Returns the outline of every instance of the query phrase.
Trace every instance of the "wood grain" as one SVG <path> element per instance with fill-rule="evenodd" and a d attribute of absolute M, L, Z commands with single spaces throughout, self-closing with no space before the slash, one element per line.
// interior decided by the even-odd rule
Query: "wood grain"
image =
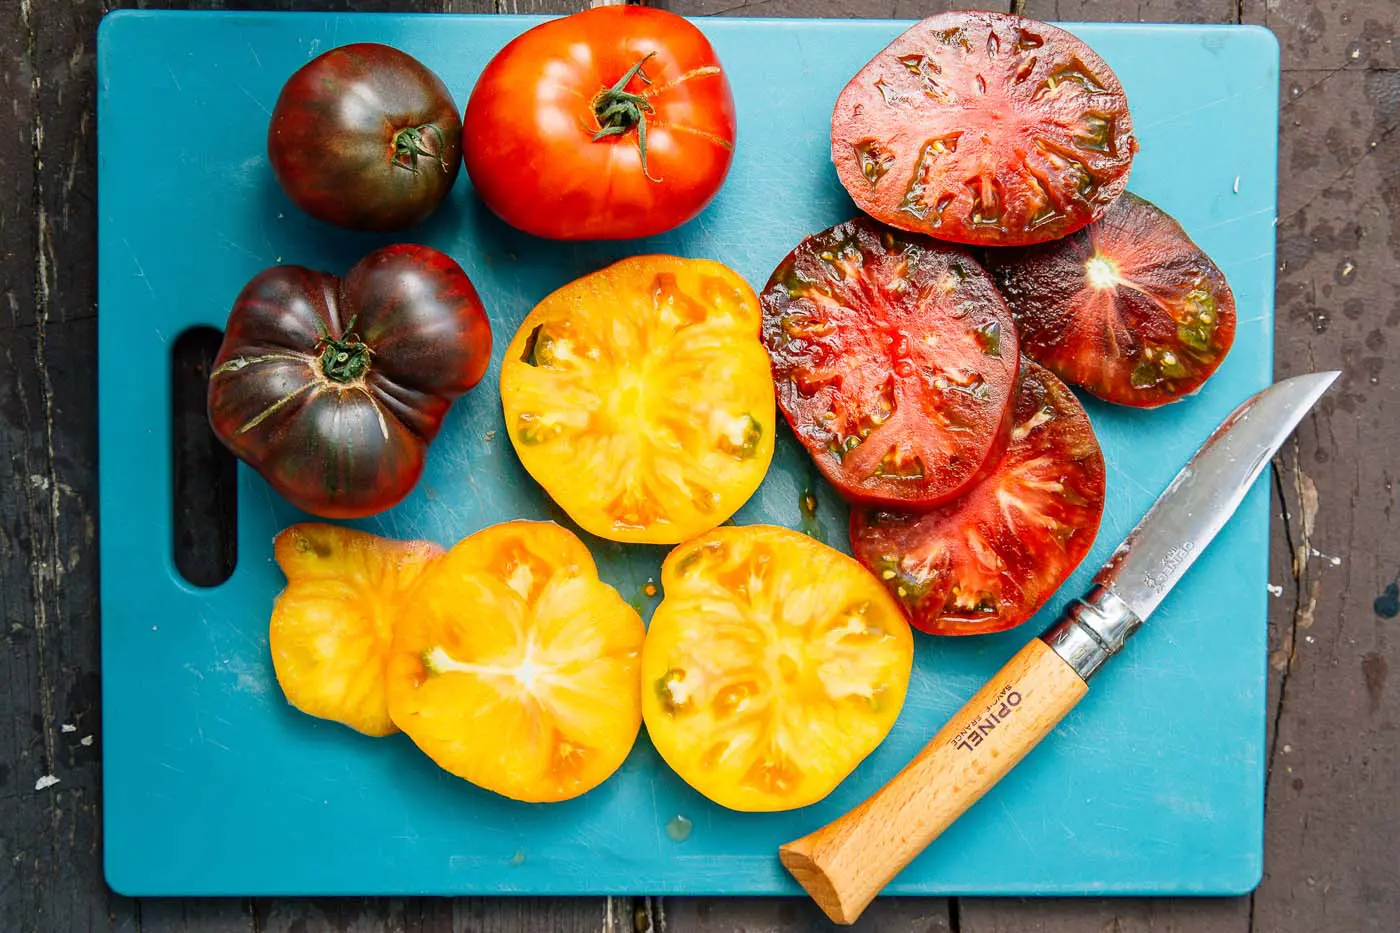
<path fill-rule="evenodd" d="M 6 310 L 0 328 L 0 459 L 7 467 L 0 504 L 0 778 L 0 917 L 42 930 L 86 930 L 131 922 L 136 906 L 107 896 L 99 868 L 100 709 L 98 671 L 94 374 L 95 358 L 92 27 L 97 5 L 73 4 L 47 14 L 27 2 L 5 4 L 0 16 L 7 106 L 0 110 L 0 157 L 7 194 L 0 215 L 0 263 Z"/>
<path fill-rule="evenodd" d="M 1009 900 L 881 899 L 869 909 L 855 929 L 1027 933 L 1102 931 L 1222 933 L 1400 929 L 1400 839 L 1393 802 L 1400 790 L 1394 674 L 1400 664 L 1390 590 L 1400 569 L 1394 482 L 1400 459 L 1394 344 L 1400 337 L 1400 139 L 1397 134 L 1400 1 L 1387 0 L 1025 0 L 1026 13 L 1044 18 L 1264 23 L 1280 35 L 1284 58 L 1278 337 L 1279 376 L 1336 364 L 1348 374 L 1334 401 L 1323 405 L 1276 462 L 1280 510 L 1274 529 L 1271 617 L 1271 748 L 1264 883 L 1253 898 L 1208 901 L 1131 899 Z M 623 899 L 408 901 L 131 901 L 109 896 L 102 881 L 97 796 L 100 778 L 99 721 L 95 527 L 95 242 L 93 33 L 104 7 L 144 6 L 513 12 L 566 11 L 570 0 L 196 0 L 183 3 L 84 0 L 12 0 L 0 6 L 0 171 L 0 456 L 10 471 L 0 489 L 0 916 L 7 933 L 283 930 L 308 933 L 337 930 L 470 931 L 704 931 L 826 929 L 814 907 L 797 899 Z M 666 0 L 668 8 L 692 14 L 914 17 L 965 4 L 892 0 Z M 61 783 L 37 792 L 34 782 L 50 773 Z"/>
<path fill-rule="evenodd" d="M 1039 638 L 1032 638 L 956 713 L 894 778 L 853 810 L 807 836 L 781 846 L 780 859 L 833 922 L 852 924 L 889 881 L 1030 752 L 1087 693 L 1087 684 Z"/>

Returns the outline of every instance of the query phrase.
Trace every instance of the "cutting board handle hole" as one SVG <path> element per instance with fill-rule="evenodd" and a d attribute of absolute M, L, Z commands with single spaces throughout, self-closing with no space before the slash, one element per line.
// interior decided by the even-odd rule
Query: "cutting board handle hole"
<path fill-rule="evenodd" d="M 173 560 L 178 571 L 187 582 L 200 587 L 215 587 L 230 579 L 237 562 L 237 460 L 217 439 L 208 422 L 206 404 L 210 373 L 222 339 L 222 332 L 209 326 L 196 326 L 183 331 L 174 342 L 171 359 L 172 392 Z"/>

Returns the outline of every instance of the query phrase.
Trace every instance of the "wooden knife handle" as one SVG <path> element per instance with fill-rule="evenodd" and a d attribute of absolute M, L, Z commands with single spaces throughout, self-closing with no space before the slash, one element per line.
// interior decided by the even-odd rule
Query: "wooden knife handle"
<path fill-rule="evenodd" d="M 852 924 L 887 883 L 1026 755 L 1087 693 L 1086 681 L 1038 637 L 1024 647 L 966 703 L 905 768 L 870 798 L 834 822 L 779 848 L 780 860 L 835 923 Z"/>

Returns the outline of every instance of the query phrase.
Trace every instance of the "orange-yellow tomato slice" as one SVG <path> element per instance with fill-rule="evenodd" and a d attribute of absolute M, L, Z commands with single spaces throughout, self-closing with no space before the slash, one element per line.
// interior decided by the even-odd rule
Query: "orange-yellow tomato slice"
<path fill-rule="evenodd" d="M 651 621 L 642 657 L 643 711 L 648 733 L 662 758 L 691 786 L 718 804 L 740 811 L 774 811 L 806 806 L 825 797 L 885 738 L 902 708 L 912 668 L 912 634 L 896 602 L 874 577 L 850 557 L 798 533 L 772 526 L 721 527 L 675 548 L 662 565 L 664 596 Z"/>
<path fill-rule="evenodd" d="M 553 523 L 516 521 L 485 529 L 460 542 L 425 577 L 399 618 L 388 668 L 389 706 L 394 722 L 440 767 L 477 785 L 519 801 L 542 802 L 570 799 L 598 786 L 620 766 L 634 744 L 641 722 L 638 670 L 644 630 L 640 617 L 599 575 L 587 548 L 571 533 Z"/>
<path fill-rule="evenodd" d="M 268 633 L 274 670 L 287 700 L 297 709 L 316 717 L 337 721 L 372 737 L 395 732 L 385 697 L 385 666 L 392 637 L 392 625 L 401 603 L 425 569 L 444 552 L 438 545 L 421 541 L 398 541 L 328 524 L 308 523 L 290 526 L 275 538 L 274 556 L 289 582 L 275 602 Z"/>
<path fill-rule="evenodd" d="M 596 535 L 621 542 L 674 544 L 722 523 L 741 507 L 761 484 L 774 450 L 775 400 L 770 364 L 759 338 L 760 305 L 752 289 L 737 273 L 714 261 L 662 256 L 632 257 L 570 283 L 544 299 L 527 316 L 506 352 L 500 378 L 506 430 L 524 467 L 580 526 Z"/>

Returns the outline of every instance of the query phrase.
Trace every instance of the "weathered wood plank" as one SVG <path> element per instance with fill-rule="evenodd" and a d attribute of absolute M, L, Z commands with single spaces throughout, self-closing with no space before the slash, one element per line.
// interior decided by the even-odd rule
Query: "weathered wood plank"
<path fill-rule="evenodd" d="M 1248 926 L 1248 899 L 1125 899 L 1023 899 L 988 901 L 967 898 L 961 901 L 961 933 L 1130 933 L 1222 933 L 1226 931 L 1245 931 Z"/>
<path fill-rule="evenodd" d="M 454 901 L 454 930 L 475 933 L 535 933 L 547 930 L 556 933 L 646 933 L 649 929 L 664 930 L 663 926 L 648 927 L 649 899 L 624 897 L 592 898 L 530 898 L 465 898 Z"/>
<path fill-rule="evenodd" d="M 666 898 L 662 907 L 662 924 L 651 928 L 660 933 L 728 933 L 735 931 L 828 931 L 834 927 L 808 898 Z M 885 898 L 876 900 L 853 926 L 845 928 L 861 933 L 945 933 L 958 930 L 952 923 L 950 902 L 942 898 Z"/>
<path fill-rule="evenodd" d="M 439 899 L 369 898 L 318 898 L 314 899 L 276 899 L 259 901 L 256 906 L 253 929 L 259 933 L 313 933 L 324 930 L 339 933 L 454 933 L 452 901 Z"/>
<path fill-rule="evenodd" d="M 1285 69 L 1300 69 L 1324 71 L 1400 67 L 1400 41 L 1397 37 L 1395 24 L 1400 23 L 1400 3 L 1392 0 L 1240 0 L 1243 21 L 1265 25 L 1277 34 L 1281 44 Z"/>
<path fill-rule="evenodd" d="M 1400 318 L 1400 158 L 1395 143 L 1400 125 L 1400 71 L 1350 65 L 1339 71 L 1285 71 L 1280 162 L 1285 181 L 1280 190 L 1277 368 L 1280 376 L 1320 368 L 1342 368 L 1344 377 L 1279 458 L 1279 486 L 1287 501 L 1287 546 L 1275 549 L 1274 576 L 1285 589 L 1273 621 L 1277 633 L 1270 668 L 1280 699 L 1275 720 L 1267 798 L 1266 874 L 1254 902 L 1254 928 L 1394 930 L 1400 910 L 1400 881 L 1390 869 L 1400 857 L 1400 822 L 1392 804 L 1400 785 L 1400 760 L 1395 739 L 1400 712 L 1389 677 L 1400 661 L 1392 586 L 1400 575 L 1400 544 L 1393 531 L 1397 446 L 1394 426 L 1400 403 L 1392 351 Z M 1285 55 L 1293 44 L 1327 44 L 1323 35 L 1284 34 Z M 1352 11 L 1333 4 L 1319 5 L 1328 18 Z M 1392 44 L 1400 17 L 1391 15 Z"/>
<path fill-rule="evenodd" d="M 879 3 L 869 0 L 662 0 L 648 5 L 668 9 L 686 16 L 734 16 L 917 19 L 952 9 L 1007 9 L 1006 4 L 984 0 L 926 0 L 889 0 Z"/>
<path fill-rule="evenodd" d="M 34 640 L 33 583 L 29 568 L 33 514 L 19 484 L 10 478 L 0 499 L 0 916 L 26 916 L 43 907 L 32 889 L 32 880 L 45 861 L 28 832 L 48 815 L 50 792 L 35 791 L 35 781 L 52 772 L 51 735 L 45 737 L 42 716 L 36 717 L 40 688 Z M 5 290 L 5 305 L 0 310 L 0 351 L 5 378 L 0 379 L 0 460 L 8 478 L 22 477 L 29 455 L 29 394 L 33 380 L 21 374 L 14 359 L 30 346 L 23 332 L 32 329 L 34 282 L 34 236 L 33 67 L 30 29 L 22 11 L 9 4 L 0 14 L 0 86 L 10 106 L 0 110 L 0 229 L 0 284 Z"/>
<path fill-rule="evenodd" d="M 160 898 L 139 901 L 139 933 L 254 933 L 258 930 L 251 902 L 245 899 L 186 899 Z"/>
<path fill-rule="evenodd" d="M 8 781 L 0 781 L 0 831 L 6 856 L 0 869 L 0 916 L 38 930 L 106 929 L 132 920 L 132 903 L 107 897 L 100 870 L 98 798 L 100 760 L 97 607 L 94 512 L 96 503 L 94 382 L 95 310 L 93 221 L 92 28 L 96 4 L 41 10 L 26 2 L 4 6 L 4 74 L 10 105 L 0 146 L 5 186 L 14 186 L 1 215 L 7 313 L 0 331 L 5 377 L 0 383 L 0 459 L 8 468 L 0 509 L 0 614 L 3 618 L 0 739 Z"/>
<path fill-rule="evenodd" d="M 1163 22 L 1230 23 L 1238 21 L 1237 0 L 1143 0 L 1139 2 L 1103 2 L 1099 0 L 1025 0 L 1022 11 L 1025 15 L 1043 20 L 1069 22 L 1082 21 Z"/>

